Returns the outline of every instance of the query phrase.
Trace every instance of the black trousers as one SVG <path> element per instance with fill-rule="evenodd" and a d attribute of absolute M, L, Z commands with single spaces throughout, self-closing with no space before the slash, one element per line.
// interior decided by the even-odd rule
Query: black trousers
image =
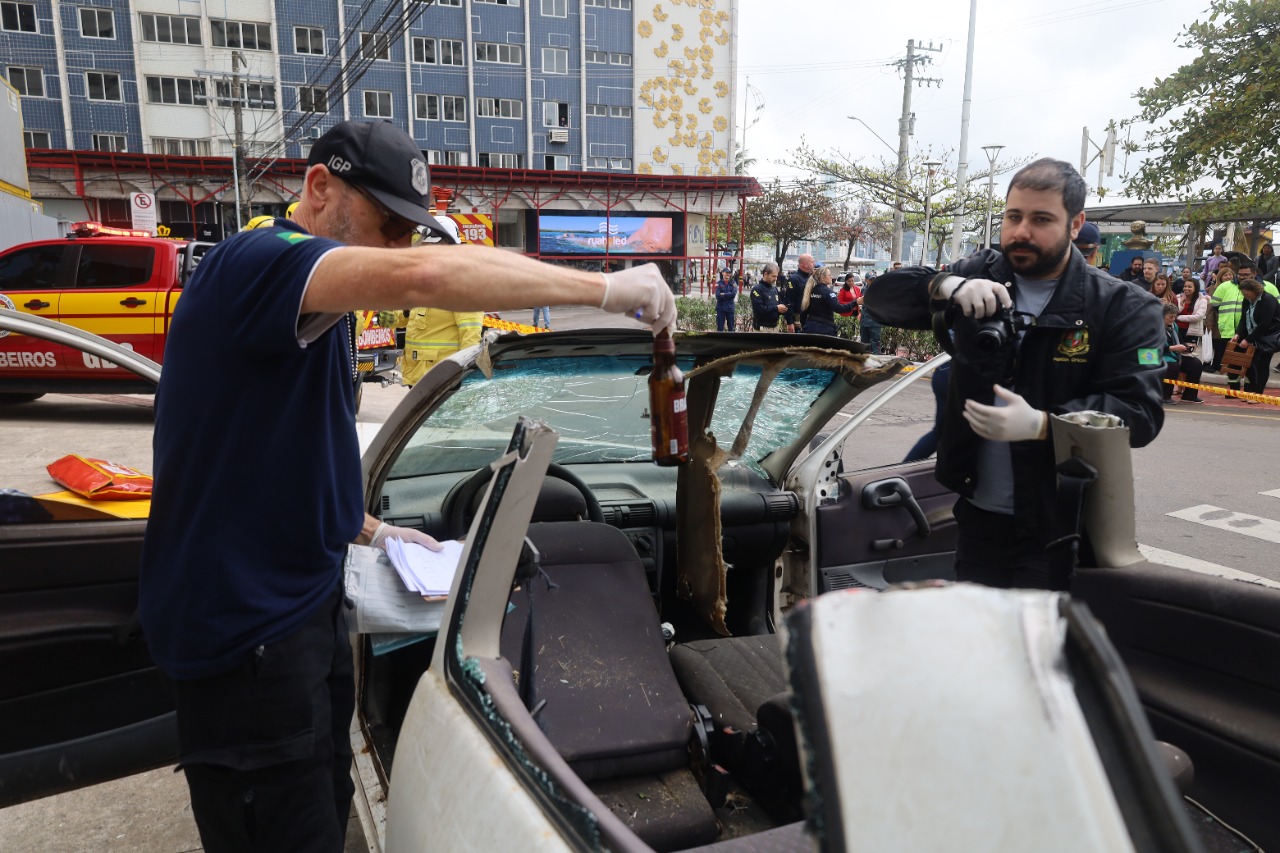
<path fill-rule="evenodd" d="M 194 816 L 205 851 L 342 851 L 354 787 L 350 773 L 352 758 L 349 731 L 355 700 L 352 660 L 341 589 L 337 590 L 297 632 L 277 643 L 256 648 L 237 669 L 210 678 L 174 681 L 181 765 L 186 774 Z"/>
<path fill-rule="evenodd" d="M 958 537 L 955 564 L 957 580 L 999 588 L 1051 589 L 1052 559 L 1046 548 L 1048 538 L 1040 536 L 1019 536 L 1015 530 L 1014 516 L 982 510 L 961 496 L 955 507 Z"/>
<path fill-rule="evenodd" d="M 1256 349 L 1249 368 L 1246 373 L 1245 391 L 1258 394 L 1264 394 L 1269 375 L 1272 360 L 1274 353 Z"/>
<path fill-rule="evenodd" d="M 1185 381 L 1192 384 L 1199 384 L 1202 378 L 1204 365 L 1197 356 L 1182 355 L 1179 362 L 1166 364 L 1165 379 L 1177 381 L 1179 374 L 1185 374 Z M 1198 389 L 1184 388 L 1180 390 L 1182 400 L 1188 402 L 1198 399 Z M 1162 382 L 1162 389 L 1163 399 L 1167 400 L 1171 399 L 1175 386 Z"/>

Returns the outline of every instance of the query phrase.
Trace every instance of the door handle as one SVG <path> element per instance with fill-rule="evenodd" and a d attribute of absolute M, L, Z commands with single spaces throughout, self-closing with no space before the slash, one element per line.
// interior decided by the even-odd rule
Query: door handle
<path fill-rule="evenodd" d="M 123 306 L 132 308 L 142 306 L 147 304 L 147 300 L 142 300 L 135 297 L 130 297 L 124 300 L 121 300 L 119 304 Z"/>
<path fill-rule="evenodd" d="M 895 477 L 866 484 L 862 492 L 862 504 L 865 509 L 882 509 L 894 507 L 903 507 L 908 511 L 917 527 L 916 535 L 927 538 L 931 533 L 931 527 L 922 509 L 912 493 L 910 487 L 903 478 Z"/>
<path fill-rule="evenodd" d="M 42 309 L 50 307 L 50 303 L 34 299 L 25 303 L 24 302 L 24 307 L 34 310 Z"/>

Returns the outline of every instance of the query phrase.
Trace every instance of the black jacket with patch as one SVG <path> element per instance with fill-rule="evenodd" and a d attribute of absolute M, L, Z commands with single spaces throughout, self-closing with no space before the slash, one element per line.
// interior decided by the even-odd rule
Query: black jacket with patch
<path fill-rule="evenodd" d="M 1165 337 L 1160 300 L 1087 264 L 1074 247 L 1051 300 L 1014 351 L 996 362 L 958 355 L 952 370 L 936 468 L 937 480 L 960 495 L 972 496 L 976 487 L 979 439 L 961 413 L 966 398 L 991 403 L 993 379 L 1012 376 L 1011 387 L 1034 407 L 1057 415 L 1090 409 L 1119 416 L 1128 428 L 1131 447 L 1143 447 L 1155 438 L 1163 424 L 1161 389 Z M 1015 524 L 1020 535 L 1048 535 L 1051 531 L 1056 488 L 1053 441 L 1013 442 Z M 886 325 L 914 329 L 931 329 L 931 303 L 927 289 L 938 272 L 918 265 L 883 274 L 864 293 L 864 312 Z M 1013 283 L 1015 275 L 998 250 L 982 250 L 956 264 L 950 274 Z"/>

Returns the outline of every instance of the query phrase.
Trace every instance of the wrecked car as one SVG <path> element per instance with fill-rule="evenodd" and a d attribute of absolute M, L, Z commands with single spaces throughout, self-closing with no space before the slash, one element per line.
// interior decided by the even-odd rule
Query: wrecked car
<path fill-rule="evenodd" d="M 390 523 L 467 541 L 453 588 L 432 630 L 362 632 L 357 638 L 356 806 L 371 849 L 536 850 L 1045 849 L 1251 849 L 1280 842 L 1269 804 L 1279 782 L 1280 590 L 1136 561 L 1118 567 L 1079 569 L 1071 593 L 1011 592 L 948 584 L 955 541 L 953 497 L 932 478 L 932 462 L 895 463 L 855 436 L 926 373 L 839 339 L 794 335 L 677 335 L 677 358 L 687 378 L 691 462 L 674 469 L 651 465 L 646 384 L 653 341 L 646 331 L 605 330 L 497 336 L 441 362 L 404 399 L 365 453 L 366 510 Z M 0 528 L 3 637 L 5 749 L 0 750 L 0 802 L 12 803 L 173 761 L 172 709 L 132 617 L 143 521 L 13 523 Z M 1108 507 L 1132 526 L 1132 504 Z"/>

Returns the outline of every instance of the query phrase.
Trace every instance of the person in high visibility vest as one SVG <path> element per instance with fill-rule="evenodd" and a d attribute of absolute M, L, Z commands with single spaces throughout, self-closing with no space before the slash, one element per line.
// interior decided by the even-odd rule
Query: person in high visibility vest
<path fill-rule="evenodd" d="M 484 312 L 455 312 L 437 308 L 423 307 L 401 312 L 397 326 L 404 326 L 406 330 L 404 352 L 399 361 L 403 384 L 411 386 L 417 383 L 435 363 L 462 349 L 480 343 Z M 437 219 L 455 243 L 463 243 L 461 235 L 452 219 L 442 216 Z"/>

